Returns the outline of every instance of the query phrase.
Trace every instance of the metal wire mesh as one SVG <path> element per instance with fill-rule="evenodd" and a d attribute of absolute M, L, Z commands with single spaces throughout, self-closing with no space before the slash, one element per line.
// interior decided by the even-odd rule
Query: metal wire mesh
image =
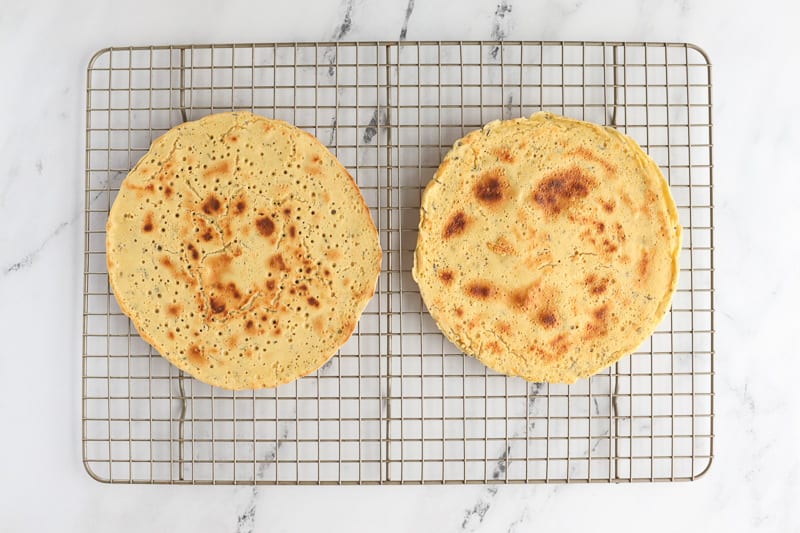
<path fill-rule="evenodd" d="M 286 484 L 654 481 L 695 479 L 711 465 L 713 433 L 713 253 L 710 65 L 705 55 L 692 45 L 664 43 L 406 42 L 402 43 L 307 43 L 110 48 L 99 52 L 91 59 L 87 74 L 86 207 L 83 375 L 83 459 L 89 473 L 100 481 L 130 483 L 247 483 Z M 230 109 L 245 109 L 288 121 L 318 136 L 354 175 L 378 225 L 385 259 L 377 291 L 348 344 L 319 372 L 277 389 L 236 393 L 207 386 L 181 374 L 141 340 L 110 292 L 105 259 L 105 221 L 121 180 L 158 135 L 183 121 Z M 659 164 L 670 183 L 684 230 L 680 280 L 670 313 L 636 353 L 598 375 L 570 386 L 534 384 L 496 374 L 448 343 L 426 312 L 410 273 L 422 190 L 453 141 L 490 120 L 528 115 L 541 109 L 614 126 L 634 137 Z"/>

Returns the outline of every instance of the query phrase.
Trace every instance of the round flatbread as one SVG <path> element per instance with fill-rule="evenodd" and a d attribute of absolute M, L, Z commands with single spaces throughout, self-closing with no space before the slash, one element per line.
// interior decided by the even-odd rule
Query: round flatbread
<path fill-rule="evenodd" d="M 142 337 L 170 362 L 205 383 L 229 389 L 251 389 L 276 386 L 313 372 L 326 362 L 351 335 L 362 312 L 374 292 L 382 258 L 378 238 L 369 210 L 354 180 L 332 154 L 312 135 L 288 124 L 242 111 L 212 115 L 179 125 L 158 138 L 125 179 L 108 216 L 106 245 L 109 279 L 122 311 L 129 316 Z"/>
<path fill-rule="evenodd" d="M 651 334 L 668 309 L 677 281 L 681 231 L 669 187 L 657 166 L 632 139 L 611 128 L 540 112 L 529 118 L 492 122 L 455 143 L 424 192 L 413 272 L 431 316 L 452 342 L 496 371 L 536 382 L 570 383 L 598 372 L 636 349 Z"/>

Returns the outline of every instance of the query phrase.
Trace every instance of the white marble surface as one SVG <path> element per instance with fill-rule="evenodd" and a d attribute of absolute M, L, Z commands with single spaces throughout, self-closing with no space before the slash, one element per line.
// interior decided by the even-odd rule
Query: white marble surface
<path fill-rule="evenodd" d="M 458 10 L 427 0 L 387 3 L 348 0 L 340 2 L 204 2 L 188 1 L 82 2 L 4 2 L 0 12 L 0 214 L 0 320 L 4 338 L 0 354 L 0 525 L 2 531 L 352 531 L 546 531 L 590 529 L 594 531 L 800 531 L 798 372 L 797 313 L 800 210 L 796 206 L 800 188 L 796 159 L 800 135 L 796 93 L 800 80 L 800 55 L 796 27 L 800 12 L 795 2 L 583 1 L 460 0 Z M 90 480 L 80 462 L 80 361 L 85 63 L 94 51 L 107 45 L 202 42 L 395 39 L 403 35 L 410 39 L 593 39 L 691 41 L 705 48 L 713 61 L 716 260 L 716 458 L 709 475 L 694 483 L 580 486 L 240 487 L 107 486 Z"/>

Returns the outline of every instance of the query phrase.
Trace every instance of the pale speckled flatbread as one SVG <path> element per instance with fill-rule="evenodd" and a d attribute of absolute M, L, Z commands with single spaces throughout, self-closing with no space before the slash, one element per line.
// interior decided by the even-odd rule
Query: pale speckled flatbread
<path fill-rule="evenodd" d="M 107 260 L 111 285 L 123 312 L 130 317 L 142 337 L 170 362 L 205 383 L 230 389 L 273 387 L 317 370 L 349 338 L 375 287 L 382 257 L 377 232 L 357 185 L 336 158 L 313 136 L 286 123 L 242 112 L 216 114 L 177 126 L 153 142 L 150 150 L 128 174 L 112 207 L 107 224 Z"/>
<path fill-rule="evenodd" d="M 413 273 L 431 315 L 451 342 L 499 372 L 537 382 L 569 383 L 596 373 L 634 350 L 649 336 L 668 310 L 677 281 L 681 230 L 669 188 L 657 166 L 633 140 L 613 129 L 539 112 L 530 118 L 493 122 L 457 141 L 424 192 Z"/>

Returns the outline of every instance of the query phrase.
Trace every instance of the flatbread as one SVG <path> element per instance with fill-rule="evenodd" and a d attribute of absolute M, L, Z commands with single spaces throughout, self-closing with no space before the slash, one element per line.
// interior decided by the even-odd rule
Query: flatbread
<path fill-rule="evenodd" d="M 492 122 L 455 143 L 424 192 L 413 273 L 431 315 L 449 340 L 496 371 L 535 382 L 569 383 L 592 375 L 635 350 L 650 335 L 668 310 L 677 281 L 681 229 L 668 185 L 657 166 L 634 141 L 616 130 L 547 113 L 538 113 L 529 118 Z"/>
<path fill-rule="evenodd" d="M 216 114 L 177 126 L 154 141 L 150 150 L 127 175 L 110 211 L 107 227 L 107 261 L 111 285 L 123 312 L 130 317 L 140 335 L 170 362 L 203 382 L 228 389 L 254 389 L 286 383 L 317 370 L 347 341 L 375 288 L 382 258 L 376 229 L 358 186 L 337 159 L 312 135 L 282 121 L 268 119 L 246 112 Z"/>

